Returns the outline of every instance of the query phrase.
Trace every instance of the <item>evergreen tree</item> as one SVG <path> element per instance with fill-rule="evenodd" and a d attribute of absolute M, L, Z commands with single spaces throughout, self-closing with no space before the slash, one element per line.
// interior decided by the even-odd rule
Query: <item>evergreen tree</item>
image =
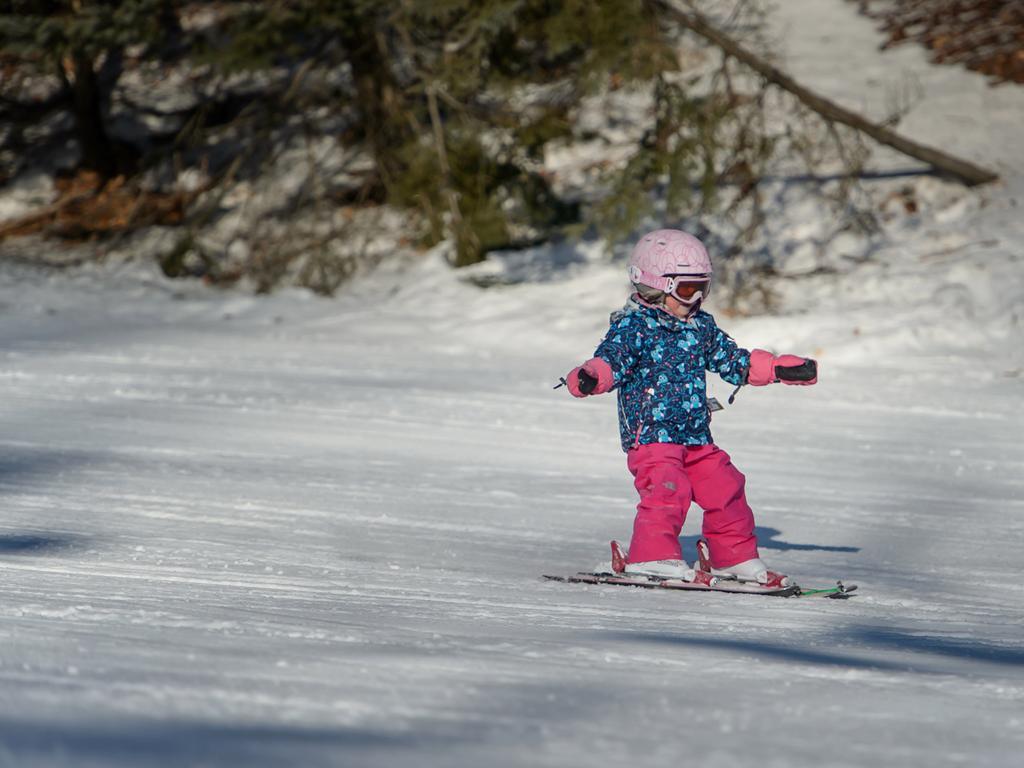
<path fill-rule="evenodd" d="M 330 109 L 345 118 L 338 140 L 366 148 L 376 170 L 364 197 L 419 212 L 425 245 L 448 239 L 455 244 L 455 265 L 475 263 L 489 250 L 541 240 L 567 226 L 597 222 L 608 235 L 622 236 L 650 211 L 655 189 L 674 210 L 687 203 L 694 211 L 716 203 L 716 181 L 726 172 L 741 183 L 753 178 L 770 145 L 750 114 L 758 112 L 733 95 L 727 79 L 698 88 L 680 72 L 678 28 L 657 0 L 281 0 L 259 3 L 225 0 L 211 5 L 202 25 L 191 24 L 183 42 L 179 17 L 202 6 L 175 0 L 0 0 L 0 44 L 4 56 L 58 79 L 56 105 L 72 111 L 83 165 L 107 177 L 128 168 L 105 126 L 110 97 L 129 47 L 135 57 L 164 57 L 169 40 L 177 39 L 176 54 L 220 72 L 283 70 L 297 75 L 314 68 L 344 75 L 328 90 L 276 87 L 246 98 L 260 100 L 261 133 L 234 134 L 237 156 L 262 156 L 252 142 L 274 140 L 272 126 L 286 124 L 293 115 Z M 612 167 L 589 205 L 558 198 L 542 166 L 547 146 L 579 139 L 576 120 L 588 96 L 632 85 L 648 89 L 653 103 L 650 126 L 625 163 Z"/>
<path fill-rule="evenodd" d="M 387 201 L 421 212 L 428 244 L 450 237 L 456 245 L 455 265 L 477 262 L 487 250 L 510 245 L 580 219 L 579 205 L 559 200 L 539 170 L 545 147 L 552 140 L 572 140 L 575 114 L 586 97 L 609 87 L 649 82 L 655 102 L 653 124 L 627 165 L 608 181 L 607 197 L 595 213 L 607 230 L 622 235 L 649 209 L 649 192 L 664 185 L 673 205 L 686 198 L 696 184 L 710 201 L 723 135 L 743 132 L 732 123 L 735 101 L 692 94 L 680 78 L 676 30 L 659 3 L 640 0 L 595 3 L 588 0 L 293 0 L 248 6 L 217 31 L 227 39 L 209 47 L 207 59 L 227 68 L 254 68 L 297 51 L 304 57 L 345 63 L 353 79 L 348 104 L 359 115 L 354 138 L 363 141 L 371 153 Z M 733 165 L 766 149 L 755 143 L 737 150 Z"/>
<path fill-rule="evenodd" d="M 74 118 L 75 134 L 81 153 L 81 166 L 107 178 L 130 169 L 134 160 L 127 148 L 114 146 L 106 124 L 110 95 L 121 73 L 125 48 L 132 46 L 149 48 L 172 33 L 178 27 L 170 0 L 8 0 L 0 3 L 0 51 L 6 57 L 59 81 L 60 87 L 48 107 L 69 109 Z"/>

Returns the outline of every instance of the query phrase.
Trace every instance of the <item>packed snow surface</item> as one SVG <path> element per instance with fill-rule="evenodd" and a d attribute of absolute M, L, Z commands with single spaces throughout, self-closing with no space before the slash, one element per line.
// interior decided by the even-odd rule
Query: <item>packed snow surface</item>
<path fill-rule="evenodd" d="M 919 134 L 1001 170 L 1005 181 L 975 193 L 929 178 L 910 179 L 922 211 L 891 220 L 882 252 L 843 275 L 820 275 L 782 285 L 783 311 L 769 317 L 717 319 L 742 345 L 816 356 L 822 369 L 817 387 L 746 388 L 714 422 L 716 438 L 746 475 L 764 560 L 810 587 L 843 580 L 861 588 L 845 602 L 564 585 L 539 578 L 589 568 L 606 556 L 608 539 L 628 540 L 635 500 L 608 397 L 577 401 L 551 385 L 590 353 L 626 292 L 623 271 L 582 242 L 554 261 L 536 253 L 510 257 L 506 265 L 536 279 L 484 291 L 442 265 L 440 255 L 358 281 L 332 301 L 292 291 L 259 298 L 164 279 L 144 265 L 88 267 L 55 274 L 7 264 L 0 277 L 0 766 L 575 766 L 696 764 L 730 766 L 1016 765 L 1024 751 L 1024 418 L 1024 229 L 1019 210 L 1021 89 L 990 89 L 979 75 L 927 66 L 920 51 L 877 52 L 852 4 L 829 3 L 830 40 L 811 32 L 820 2 L 781 4 L 792 70 L 840 99 L 861 73 L 926 72 L 927 90 L 913 115 Z M 947 86 L 966 96 L 938 100 L 960 127 L 949 141 L 928 103 Z M 701 511 L 693 508 L 683 534 L 691 558 Z M 846 62 L 832 71 L 813 65 L 826 54 Z M 797 232 L 800 212 L 779 211 Z"/>

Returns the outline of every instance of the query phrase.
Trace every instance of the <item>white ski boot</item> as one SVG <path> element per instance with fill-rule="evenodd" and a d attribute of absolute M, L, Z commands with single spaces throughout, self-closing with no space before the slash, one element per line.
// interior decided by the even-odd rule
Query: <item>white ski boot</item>
<path fill-rule="evenodd" d="M 778 588 L 791 586 L 794 582 L 788 576 L 773 571 L 759 558 L 754 558 L 723 568 L 715 568 L 710 565 L 707 544 L 704 540 L 700 540 L 697 544 L 701 569 L 709 572 L 720 579 L 733 580 L 743 583 L 755 583 L 765 587 Z"/>
<path fill-rule="evenodd" d="M 677 559 L 658 560 L 633 563 L 628 563 L 628 551 L 616 541 L 610 542 L 612 558 L 609 569 L 607 564 L 602 563 L 596 572 L 608 572 L 620 575 L 651 577 L 661 579 L 672 579 L 690 582 L 694 580 L 696 573 L 685 560 Z"/>
<path fill-rule="evenodd" d="M 625 564 L 624 574 L 631 576 L 643 576 L 664 579 L 674 579 L 689 582 L 695 581 L 695 571 L 684 559 L 667 559 Z"/>

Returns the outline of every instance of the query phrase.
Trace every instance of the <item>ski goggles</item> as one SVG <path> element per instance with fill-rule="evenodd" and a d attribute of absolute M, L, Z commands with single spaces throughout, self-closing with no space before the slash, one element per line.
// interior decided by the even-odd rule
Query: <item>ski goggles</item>
<path fill-rule="evenodd" d="M 711 281 L 710 276 L 677 275 L 666 275 L 667 280 L 665 292 L 672 296 L 685 305 L 690 306 L 699 301 L 706 299 L 710 293 Z"/>

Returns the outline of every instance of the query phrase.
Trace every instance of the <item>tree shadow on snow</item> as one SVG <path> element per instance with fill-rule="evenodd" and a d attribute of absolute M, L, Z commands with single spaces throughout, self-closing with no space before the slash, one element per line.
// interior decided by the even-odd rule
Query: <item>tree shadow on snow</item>
<path fill-rule="evenodd" d="M 1024 644 L 999 644 L 983 640 L 953 638 L 913 631 L 876 627 L 838 628 L 822 641 L 833 647 L 856 647 L 860 655 L 834 650 L 820 650 L 808 647 L 805 641 L 798 639 L 792 644 L 761 639 L 751 640 L 709 635 L 690 635 L 666 632 L 613 632 L 603 636 L 630 643 L 642 643 L 666 646 L 706 648 L 761 659 L 768 659 L 797 664 L 867 670 L 894 671 L 918 674 L 958 674 L 963 671 L 958 668 L 951 669 L 935 657 L 1016 667 L 1024 666 Z"/>
<path fill-rule="evenodd" d="M 36 492 L 45 486 L 47 479 L 76 469 L 90 460 L 89 454 L 80 451 L 39 448 L 19 448 L 15 450 L 8 446 L 0 446 L 0 497 L 12 490 L 18 493 Z M 51 554 L 87 546 L 91 540 L 89 536 L 71 533 L 23 530 L 0 532 L 0 557 L 22 555 L 29 556 Z"/>
<path fill-rule="evenodd" d="M 1024 644 L 1002 645 L 983 640 L 945 637 L 914 631 L 904 631 L 897 629 L 874 627 L 866 627 L 849 632 L 847 637 L 854 641 L 891 650 L 938 655 L 959 659 L 1013 666 L 1024 666 Z"/>
<path fill-rule="evenodd" d="M 13 489 L 19 492 L 39 488 L 44 479 L 61 475 L 89 463 L 93 460 L 92 454 L 84 451 L 70 449 L 64 450 L 36 447 L 13 447 L 0 444 L 0 497 L 6 491 Z"/>
<path fill-rule="evenodd" d="M 549 723 L 589 722 L 607 707 L 605 680 L 577 684 L 556 680 L 525 683 L 498 683 L 467 694 L 471 699 L 441 705 L 438 714 L 392 716 L 383 706 L 375 711 L 374 724 L 307 724 L 284 722 L 236 721 L 163 719 L 124 715 L 113 705 L 100 706 L 110 713 L 105 719 L 82 717 L 75 708 L 64 707 L 65 717 L 20 718 L 0 715 L 0 768 L 10 765 L 101 765 L 107 768 L 147 768 L 158 766 L 244 766 L 248 768 L 367 766 L 425 766 L 443 768 L 454 765 L 487 765 L 503 753 L 524 754 L 523 733 L 537 733 Z M 325 695 L 319 682 L 306 693 Z M 431 651 L 422 651 L 423 658 L 434 656 Z M 154 683 L 154 692 L 163 691 L 158 682 Z M 346 688 L 339 682 L 337 693 Z"/>
<path fill-rule="evenodd" d="M 821 651 L 810 649 L 804 644 L 797 643 L 790 645 L 762 640 L 746 640 L 716 636 L 697 636 L 672 633 L 624 632 L 611 632 L 610 637 L 628 642 L 683 647 L 697 647 L 724 651 L 761 658 L 766 657 L 786 662 L 853 669 L 927 672 L 923 669 L 912 669 L 908 663 L 874 658 L 863 658 L 833 651 Z"/>
<path fill-rule="evenodd" d="M 444 726 L 417 729 L 411 732 L 344 726 L 319 727 L 285 726 L 278 724 L 251 724 L 143 721 L 135 720 L 112 723 L 64 722 L 17 722 L 0 719 L 0 766 L 5 756 L 12 760 L 11 764 L 37 764 L 41 759 L 48 764 L 81 764 L 132 767 L 183 765 L 243 765 L 253 768 L 262 766 L 343 764 L 341 759 L 369 749 L 375 754 L 392 752 L 397 764 L 412 764 L 417 750 L 458 741 L 460 736 Z"/>
<path fill-rule="evenodd" d="M 89 537 L 72 534 L 9 533 L 0 535 L 0 557 L 11 555 L 43 555 L 82 547 L 88 543 Z"/>

